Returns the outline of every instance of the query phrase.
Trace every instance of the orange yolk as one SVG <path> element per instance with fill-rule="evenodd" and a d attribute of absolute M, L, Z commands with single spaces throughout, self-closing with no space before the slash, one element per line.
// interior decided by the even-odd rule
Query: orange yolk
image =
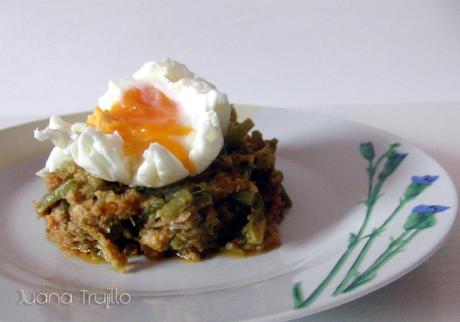
<path fill-rule="evenodd" d="M 159 90 L 152 86 L 146 86 L 140 89 L 138 88 L 133 88 L 125 92 L 121 100 L 112 106 L 110 110 L 103 110 L 98 107 L 95 108 L 94 113 L 88 116 L 87 124 L 94 127 L 107 134 L 118 131 L 124 141 L 124 149 L 126 153 L 140 159 L 144 151 L 148 148 L 151 143 L 159 143 L 177 157 L 189 172 L 193 171 L 193 166 L 188 156 L 188 152 L 181 143 L 177 142 L 177 137 L 184 136 L 191 132 L 192 128 L 178 124 L 180 114 L 178 106 L 164 94 Z"/>

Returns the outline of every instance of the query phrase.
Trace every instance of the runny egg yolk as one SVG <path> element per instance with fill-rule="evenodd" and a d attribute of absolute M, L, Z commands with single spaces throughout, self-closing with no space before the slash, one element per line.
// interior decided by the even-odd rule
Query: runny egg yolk
<path fill-rule="evenodd" d="M 192 130 L 192 128 L 179 124 L 180 111 L 176 103 L 168 98 L 164 93 L 152 86 L 145 86 L 141 88 L 133 88 L 126 91 L 120 101 L 112 106 L 110 110 L 102 110 L 97 106 L 92 114 L 88 116 L 87 124 L 94 127 L 107 134 L 117 131 L 124 140 L 124 149 L 126 154 L 133 156 L 137 158 L 141 158 L 144 151 L 148 148 L 151 143 L 159 143 L 177 157 L 188 171 L 192 172 L 193 166 L 189 158 L 187 149 L 178 141 L 178 137 L 188 135 Z"/>

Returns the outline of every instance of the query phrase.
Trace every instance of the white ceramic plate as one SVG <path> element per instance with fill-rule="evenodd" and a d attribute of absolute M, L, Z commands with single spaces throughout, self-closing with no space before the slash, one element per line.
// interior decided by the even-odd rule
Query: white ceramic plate
<path fill-rule="evenodd" d="M 367 294 L 402 276 L 423 262 L 442 244 L 453 224 L 457 209 L 457 194 L 449 176 L 439 164 L 422 151 L 401 139 L 379 130 L 351 122 L 309 113 L 280 109 L 238 106 L 240 116 L 250 116 L 267 138 L 279 138 L 278 167 L 285 173 L 285 186 L 293 201 L 293 207 L 287 214 L 281 228 L 283 243 L 281 247 L 265 254 L 242 259 L 219 257 L 193 264 L 172 260 L 157 263 L 141 262 L 135 272 L 124 274 L 114 272 L 106 265 L 92 265 L 75 258 L 66 257 L 56 246 L 45 239 L 43 222 L 35 219 L 31 201 L 39 199 L 44 192 L 43 182 L 33 174 L 42 167 L 50 147 L 32 139 L 32 129 L 46 125 L 44 120 L 0 131 L 0 202 L 2 206 L 0 230 L 0 285 L 2 289 L 13 282 L 18 286 L 17 298 L 1 298 L 0 311 L 5 312 L 15 305 L 16 320 L 55 321 L 71 320 L 86 321 L 218 321 L 251 320 L 264 321 L 293 319 L 334 307 Z M 20 298 L 19 288 L 23 288 L 29 301 L 41 291 L 46 294 L 72 292 L 72 304 L 64 304 L 70 298 L 41 298 L 46 304 L 17 305 Z M 373 169 L 378 159 L 394 143 L 401 143 L 392 152 L 385 154 L 375 171 L 369 196 L 369 159 Z M 101 305 L 84 303 L 81 290 L 98 294 Z M 130 295 L 130 304 L 114 306 L 110 301 L 127 301 L 113 295 L 115 287 L 119 295 L 125 292 Z M 83 114 L 64 118 L 70 121 L 83 120 Z M 436 205 L 451 207 L 416 207 Z M 104 293 L 110 298 L 103 302 Z"/>

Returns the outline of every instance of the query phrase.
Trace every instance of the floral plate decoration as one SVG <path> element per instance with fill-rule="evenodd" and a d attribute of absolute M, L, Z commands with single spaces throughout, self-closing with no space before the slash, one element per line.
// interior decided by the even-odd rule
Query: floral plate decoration
<path fill-rule="evenodd" d="M 420 204 L 414 207 L 401 228 L 401 233 L 396 237 L 391 237 L 386 248 L 377 256 L 373 262 L 361 272 L 363 262 L 375 241 L 408 203 L 415 199 L 440 178 L 438 175 L 411 176 L 411 181 L 397 202 L 393 210 L 380 225 L 371 229 L 367 232 L 370 218 L 373 210 L 382 194 L 382 189 L 386 180 L 394 173 L 409 154 L 398 152 L 399 143 L 391 144 L 388 150 L 375 161 L 375 149 L 371 141 L 360 145 L 360 152 L 362 156 L 368 163 L 366 170 L 368 177 L 368 190 L 366 200 L 362 202 L 366 207 L 364 219 L 358 231 L 354 233 L 350 233 L 347 247 L 330 271 L 322 281 L 311 293 L 308 297 L 304 298 L 301 286 L 301 282 L 297 282 L 293 287 L 294 308 L 304 308 L 309 306 L 318 298 L 334 279 L 338 273 L 342 270 L 356 248 L 360 248 L 359 252 L 331 296 L 338 296 L 344 293 L 351 292 L 377 277 L 378 272 L 394 257 L 405 250 L 408 243 L 424 230 L 436 225 L 436 214 L 449 210 L 450 206 Z"/>

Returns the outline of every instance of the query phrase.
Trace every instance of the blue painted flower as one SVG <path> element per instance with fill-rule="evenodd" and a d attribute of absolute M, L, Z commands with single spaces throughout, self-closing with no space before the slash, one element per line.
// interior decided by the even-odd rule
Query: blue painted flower
<path fill-rule="evenodd" d="M 393 150 L 392 150 L 390 154 L 387 156 L 387 160 L 380 174 L 379 175 L 379 180 L 384 180 L 388 177 L 397 169 L 407 156 L 409 154 L 405 153 L 399 153 Z"/>
<path fill-rule="evenodd" d="M 413 176 L 411 179 L 411 180 L 413 184 L 422 185 L 430 185 L 434 182 L 440 177 L 438 176 L 434 176 L 426 175 L 424 176 Z"/>
<path fill-rule="evenodd" d="M 435 214 L 442 212 L 450 208 L 450 207 L 439 205 L 426 205 L 422 204 L 413 208 L 412 213 L 408 217 L 403 227 L 406 231 L 411 230 L 420 230 L 430 228 L 436 224 L 436 218 Z"/>
<path fill-rule="evenodd" d="M 424 176 L 414 176 L 411 178 L 411 182 L 409 186 L 407 188 L 404 194 L 404 197 L 406 201 L 413 199 L 422 193 L 422 192 L 439 178 L 439 176 L 436 176 L 426 175 Z"/>
<path fill-rule="evenodd" d="M 414 213 L 421 214 L 425 214 L 429 213 L 430 214 L 434 214 L 442 212 L 450 208 L 451 207 L 439 205 L 426 205 L 422 204 L 413 208 L 412 212 Z"/>
<path fill-rule="evenodd" d="M 406 158 L 408 154 L 406 153 L 396 153 L 389 156 L 390 161 L 391 160 L 396 161 L 402 161 Z"/>

